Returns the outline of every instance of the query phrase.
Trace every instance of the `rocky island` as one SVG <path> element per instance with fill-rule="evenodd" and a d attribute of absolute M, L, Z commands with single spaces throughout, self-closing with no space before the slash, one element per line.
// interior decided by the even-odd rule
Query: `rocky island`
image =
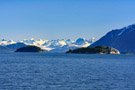
<path fill-rule="evenodd" d="M 20 48 L 15 51 L 16 52 L 34 52 L 43 53 L 45 51 L 43 50 L 39 47 L 35 46 L 26 46 L 21 48 Z"/>
<path fill-rule="evenodd" d="M 84 54 L 82 53 L 87 54 L 85 53 L 90 54 L 120 54 L 120 52 L 116 49 L 109 47 L 101 46 L 97 46 L 95 47 L 91 47 L 83 48 L 79 48 L 74 50 L 70 50 L 65 53 L 81 53 Z"/>

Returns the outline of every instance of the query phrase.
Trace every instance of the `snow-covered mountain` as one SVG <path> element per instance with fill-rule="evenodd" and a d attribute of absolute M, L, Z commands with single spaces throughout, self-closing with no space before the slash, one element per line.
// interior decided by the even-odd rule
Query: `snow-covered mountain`
<path fill-rule="evenodd" d="M 1 39 L 3 40 L 0 41 L 0 45 L 3 46 L 10 45 L 11 44 L 15 44 L 16 42 L 12 40 Z"/>
<path fill-rule="evenodd" d="M 112 47 L 118 49 L 121 53 L 126 52 L 130 52 L 135 53 L 135 24 L 131 24 L 133 25 L 130 25 L 126 27 L 119 29 L 113 30 L 109 32 L 104 36 L 90 46 L 90 47 L 102 45 L 103 46 L 107 46 Z"/>
<path fill-rule="evenodd" d="M 14 48 L 13 45 L 14 47 L 16 43 L 24 43 L 26 45 L 34 45 L 40 47 L 45 50 L 52 52 L 65 52 L 70 49 L 73 49 L 83 47 L 87 47 L 94 42 L 95 42 L 95 38 L 89 39 L 89 40 L 85 38 L 80 38 L 76 40 L 66 39 L 49 40 L 44 40 L 42 39 L 36 40 L 32 38 L 33 39 L 26 39 L 18 41 L 10 40 L 2 39 L 0 42 L 0 46 L 5 46 Z M 19 47 L 21 47 L 20 44 Z"/>

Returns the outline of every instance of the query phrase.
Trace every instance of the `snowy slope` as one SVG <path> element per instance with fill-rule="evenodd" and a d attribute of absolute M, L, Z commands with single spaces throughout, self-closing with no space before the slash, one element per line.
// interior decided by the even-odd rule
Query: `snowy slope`
<path fill-rule="evenodd" d="M 126 27 L 119 29 L 113 30 L 109 32 L 104 36 L 97 41 L 91 45 L 90 46 L 90 47 L 99 46 L 99 45 L 112 47 L 118 49 L 121 53 L 126 52 L 128 52 L 135 53 L 135 24 L 131 24 L 133 25 L 130 25 Z"/>
<path fill-rule="evenodd" d="M 16 42 L 12 40 L 1 39 L 3 40 L 0 41 L 0 45 L 3 46 L 11 44 L 15 44 Z"/>
<path fill-rule="evenodd" d="M 68 40 L 64 39 L 50 40 L 44 40 L 42 39 L 36 40 L 32 38 L 33 39 L 25 39 L 20 41 L 8 40 L 3 39 L 0 41 L 0 45 L 3 46 L 7 46 L 13 44 L 19 43 L 23 43 L 27 45 L 34 45 L 40 47 L 45 50 L 53 52 L 58 52 L 56 51 L 60 52 L 64 52 L 70 49 L 72 49 L 82 47 L 87 47 L 95 41 L 95 38 L 89 39 L 89 40 L 85 38 L 80 38 L 76 40 L 66 39 Z M 14 48 L 13 46 L 12 48 Z"/>

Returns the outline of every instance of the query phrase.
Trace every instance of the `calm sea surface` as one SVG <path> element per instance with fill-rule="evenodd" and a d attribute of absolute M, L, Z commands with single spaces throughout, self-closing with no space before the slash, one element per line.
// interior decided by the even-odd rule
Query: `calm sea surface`
<path fill-rule="evenodd" d="M 135 55 L 103 55 L 75 54 L 48 54 L 28 53 L 1 53 L 0 56 L 0 90 L 135 90 Z"/>

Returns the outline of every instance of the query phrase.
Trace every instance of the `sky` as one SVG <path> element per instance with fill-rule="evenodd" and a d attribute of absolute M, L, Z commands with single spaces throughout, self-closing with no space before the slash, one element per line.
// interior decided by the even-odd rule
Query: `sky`
<path fill-rule="evenodd" d="M 94 37 L 97 39 L 101 38 L 104 35 L 108 32 L 114 29 L 118 29 L 135 23 L 135 0 L 0 0 L 0 39 L 4 38 L 9 39 L 18 40 L 34 38 L 37 39 L 45 39 L 49 40 L 56 39 L 68 39 L 68 38 L 72 39 L 76 39 L 80 37 L 85 37 L 89 39 L 90 38 Z"/>

